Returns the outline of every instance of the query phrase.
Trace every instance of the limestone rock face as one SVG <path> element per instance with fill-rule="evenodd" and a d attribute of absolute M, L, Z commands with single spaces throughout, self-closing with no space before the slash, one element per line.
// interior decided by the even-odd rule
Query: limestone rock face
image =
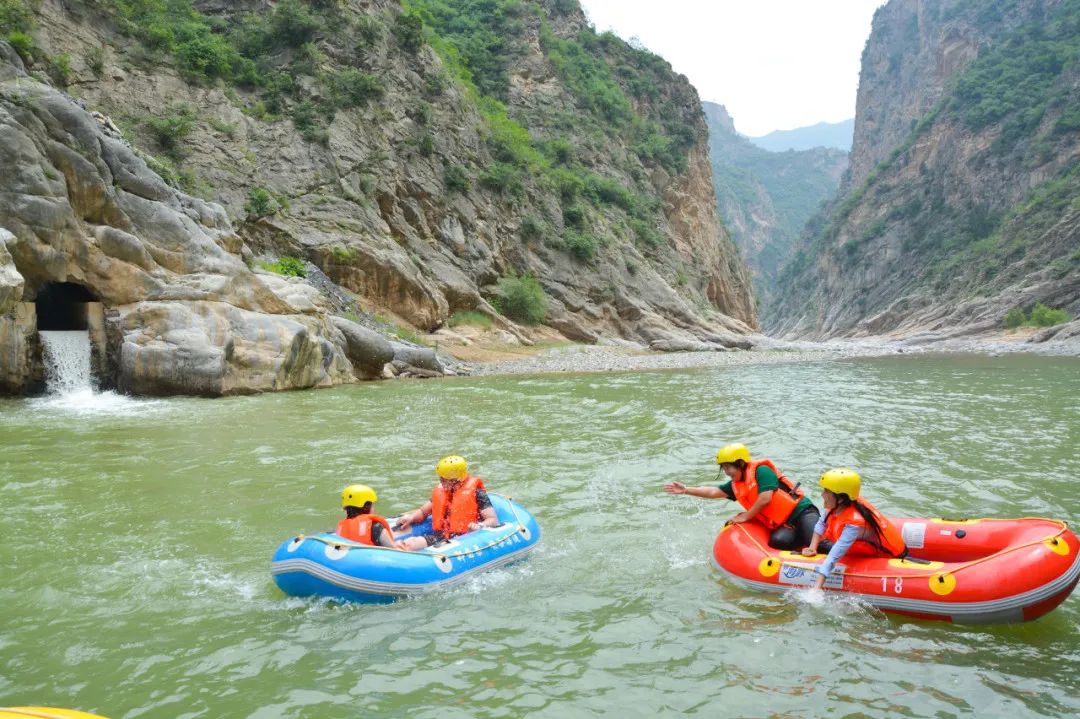
<path fill-rule="evenodd" d="M 21 300 L 24 287 L 24 281 L 22 276 L 15 267 L 14 262 L 6 246 L 8 242 L 14 241 L 14 235 L 0 227 L 0 315 L 7 313 Z"/>
<path fill-rule="evenodd" d="M 4 170 L 0 178 L 0 248 L 0 389 L 20 393 L 33 383 L 34 297 L 51 282 L 81 285 L 107 308 L 106 329 L 114 384 L 124 391 L 152 395 L 179 394 L 218 395 L 332 385 L 355 380 L 343 335 L 326 317 L 315 290 L 280 278 L 261 278 L 248 268 L 239 255 L 242 245 L 222 207 L 181 193 L 168 185 L 124 142 L 105 133 L 100 122 L 69 97 L 29 77 L 4 43 L 0 43 L 0 150 Z"/>
<path fill-rule="evenodd" d="M 381 27 L 380 38 L 363 47 L 353 38 L 346 49 L 324 36 L 316 40 L 322 67 L 295 80 L 305 87 L 348 66 L 378 75 L 385 92 L 377 102 L 337 111 L 322 143 L 308 141 L 289 118 L 292 104 L 275 119 L 257 119 L 250 110 L 258 94 L 186 82 L 171 62 L 136 63 L 131 39 L 115 35 L 106 24 L 86 23 L 68 3 L 44 0 L 38 15 L 41 36 L 51 51 L 82 58 L 90 47 L 108 47 L 106 76 L 122 67 L 122 80 L 101 81 L 88 71 L 79 73 L 77 92 L 93 107 L 113 117 L 160 117 L 186 105 L 197 117 L 185 142 L 184 168 L 213 188 L 212 195 L 232 216 L 235 235 L 214 216 L 202 231 L 231 252 L 234 244 L 268 256 L 292 255 L 306 259 L 376 312 L 390 312 L 425 331 L 435 331 L 456 311 L 491 311 L 486 290 L 506 275 L 534 274 L 553 301 L 549 324 L 574 340 L 592 342 L 606 336 L 645 341 L 653 326 L 700 343 L 717 327 L 748 334 L 758 323 L 748 272 L 716 212 L 707 148 L 708 136 L 696 91 L 657 57 L 656 98 L 633 101 L 651 124 L 674 118 L 688 144 L 686 168 L 672 175 L 654 161 L 638 162 L 633 138 L 603 138 L 591 124 L 564 121 L 586 112 L 543 51 L 537 13 L 521 13 L 522 39 L 507 42 L 508 115 L 531 130 L 535 146 L 564 138 L 587 171 L 634 191 L 651 202 L 642 230 L 661 238 L 653 246 L 635 240 L 624 219 L 602 204 L 590 209 L 590 234 L 598 238 L 597 256 L 587 263 L 574 258 L 559 244 L 567 229 L 559 193 L 533 177 L 523 176 L 524 192 L 513 195 L 484 186 L 483 174 L 502 160 L 492 153 L 484 117 L 467 90 L 446 78 L 453 75 L 430 46 L 408 54 L 394 41 L 393 24 L 402 6 L 386 0 L 347 0 L 336 5 L 342 19 Z M 190 254 L 170 244 L 144 256 L 123 235 L 110 234 L 96 243 L 130 266 L 124 286 L 154 287 L 155 276 L 144 267 L 150 261 L 190 273 Z M 559 37 L 576 38 L 587 26 L 579 8 L 557 11 L 545 0 L 532 4 Z M 131 205 L 164 200 L 169 188 L 135 170 L 125 174 L 129 193 L 140 197 L 119 208 L 130 216 Z M 274 4 L 257 0 L 229 3 L 206 0 L 195 7 L 233 23 L 245 12 L 271 12 Z M 286 199 L 289 209 L 256 219 L 243 209 L 254 187 Z M 293 292 L 274 310 L 258 297 L 238 306 L 256 311 L 309 313 L 310 307 Z M 448 188 L 447 169 L 457 169 L 468 179 L 466 190 Z M 537 237 L 526 237 L 522 227 L 539 217 L 545 225 Z M 134 133 L 139 146 L 156 151 L 144 133 Z M 445 82 L 434 98 L 429 92 L 432 78 Z M 527 340 L 528 329 L 515 326 L 506 330 Z M 211 302 L 223 293 L 206 291 L 197 297 Z M 635 322 L 639 312 L 650 319 L 644 327 Z"/>
<path fill-rule="evenodd" d="M 109 344 L 118 349 L 116 385 L 122 391 L 143 395 L 187 394 L 213 396 L 330 386 L 352 380 L 352 366 L 341 350 L 345 340 L 326 319 L 295 315 L 272 315 L 240 309 L 224 302 L 143 302 L 118 308 L 117 316 L 109 320 L 109 332 L 119 336 Z"/>

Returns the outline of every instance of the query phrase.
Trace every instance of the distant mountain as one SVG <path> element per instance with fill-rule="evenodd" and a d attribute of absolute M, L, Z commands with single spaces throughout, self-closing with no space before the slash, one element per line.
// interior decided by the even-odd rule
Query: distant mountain
<path fill-rule="evenodd" d="M 806 150 L 817 147 L 825 147 L 838 149 L 848 152 L 852 146 L 854 127 L 854 118 L 837 123 L 828 123 L 822 122 L 811 126 L 789 130 L 775 131 L 760 137 L 749 137 L 750 141 L 759 147 L 772 152 L 783 152 L 789 150 Z"/>
<path fill-rule="evenodd" d="M 723 106 L 707 102 L 703 105 L 710 136 L 710 154 L 718 208 L 751 272 L 756 297 L 766 304 L 776 290 L 776 277 L 780 268 L 790 257 L 795 243 L 806 223 L 836 191 L 847 164 L 847 153 L 836 149 L 821 147 L 795 152 L 770 152 L 752 144 L 750 140 L 736 132 L 732 119 Z"/>

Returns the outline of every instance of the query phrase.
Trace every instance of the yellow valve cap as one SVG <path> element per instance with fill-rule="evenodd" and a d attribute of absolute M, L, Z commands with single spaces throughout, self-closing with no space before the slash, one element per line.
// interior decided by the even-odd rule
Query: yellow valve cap
<path fill-rule="evenodd" d="M 778 559 L 767 557 L 760 562 L 758 568 L 761 575 L 765 577 L 773 577 L 780 571 L 781 563 Z"/>
<path fill-rule="evenodd" d="M 936 594 L 940 596 L 945 596 L 952 593 L 955 589 L 957 584 L 957 580 L 953 574 L 946 572 L 933 574 L 929 580 L 930 589 Z"/>
<path fill-rule="evenodd" d="M 1059 537 L 1052 537 L 1044 540 L 1044 543 L 1050 550 L 1056 554 L 1063 556 L 1068 556 L 1070 552 L 1070 548 L 1067 541 Z"/>

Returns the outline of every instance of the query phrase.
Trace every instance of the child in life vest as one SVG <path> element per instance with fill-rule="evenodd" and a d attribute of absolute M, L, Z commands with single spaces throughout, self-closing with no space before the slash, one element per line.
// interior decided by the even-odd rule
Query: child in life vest
<path fill-rule="evenodd" d="M 432 532 L 403 540 L 401 544 L 402 549 L 418 550 L 483 527 L 499 526 L 500 522 L 487 494 L 482 479 L 468 474 L 466 460 L 459 456 L 447 456 L 438 462 L 436 472 L 440 480 L 433 490 L 431 499 L 415 511 L 401 515 L 397 522 L 398 530 L 408 530 L 412 524 L 421 522 L 428 516 L 432 516 Z"/>
<path fill-rule="evenodd" d="M 907 550 L 899 529 L 866 500 L 860 497 L 861 478 L 854 470 L 841 468 L 827 471 L 821 476 L 819 484 L 823 489 L 823 503 L 827 513 L 818 520 L 810 545 L 801 552 L 806 556 L 815 556 L 820 548 L 828 553 L 825 561 L 815 569 L 815 588 L 821 589 L 838 561 L 846 555 L 900 557 L 906 556 Z"/>
<path fill-rule="evenodd" d="M 341 520 L 334 533 L 346 539 L 360 544 L 390 548 L 397 548 L 390 526 L 384 518 L 371 512 L 377 499 L 376 493 L 369 486 L 356 484 L 346 487 L 342 494 L 342 505 L 347 517 Z"/>

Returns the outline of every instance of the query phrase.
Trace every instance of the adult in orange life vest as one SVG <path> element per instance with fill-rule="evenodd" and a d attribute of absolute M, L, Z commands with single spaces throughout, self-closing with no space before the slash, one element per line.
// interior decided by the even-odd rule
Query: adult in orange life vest
<path fill-rule="evenodd" d="M 342 493 L 342 505 L 347 517 L 340 521 L 335 531 L 336 534 L 350 541 L 366 545 L 393 548 L 397 546 L 388 522 L 382 517 L 371 512 L 377 499 L 376 493 L 369 486 L 357 484 L 346 487 Z"/>
<path fill-rule="evenodd" d="M 412 524 L 422 522 L 428 516 L 432 516 L 432 532 L 403 540 L 402 549 L 417 550 L 485 526 L 498 526 L 500 522 L 487 494 L 483 481 L 478 477 L 469 475 L 467 463 L 463 457 L 454 455 L 442 458 L 435 468 L 440 481 L 433 490 L 431 499 L 418 509 L 398 518 L 398 528 L 406 531 Z"/>
<path fill-rule="evenodd" d="M 729 481 L 716 487 L 689 487 L 675 481 L 664 486 L 665 491 L 672 494 L 682 494 L 711 499 L 727 499 L 739 502 L 745 510 L 731 519 L 732 524 L 755 521 L 765 524 L 771 530 L 769 546 L 777 549 L 798 550 L 809 544 L 820 515 L 819 511 L 800 488 L 783 475 L 770 459 L 752 460 L 748 448 L 742 444 L 728 444 L 718 451 L 716 461 Z"/>
<path fill-rule="evenodd" d="M 866 500 L 860 497 L 862 479 L 853 469 L 840 468 L 827 471 L 821 476 L 819 484 L 823 489 L 823 502 L 826 512 L 816 525 L 811 543 L 802 553 L 806 556 L 815 556 L 820 549 L 828 555 L 822 565 L 816 568 L 815 587 L 820 589 L 838 561 L 846 555 L 865 556 L 905 557 L 908 552 L 900 530 Z"/>

